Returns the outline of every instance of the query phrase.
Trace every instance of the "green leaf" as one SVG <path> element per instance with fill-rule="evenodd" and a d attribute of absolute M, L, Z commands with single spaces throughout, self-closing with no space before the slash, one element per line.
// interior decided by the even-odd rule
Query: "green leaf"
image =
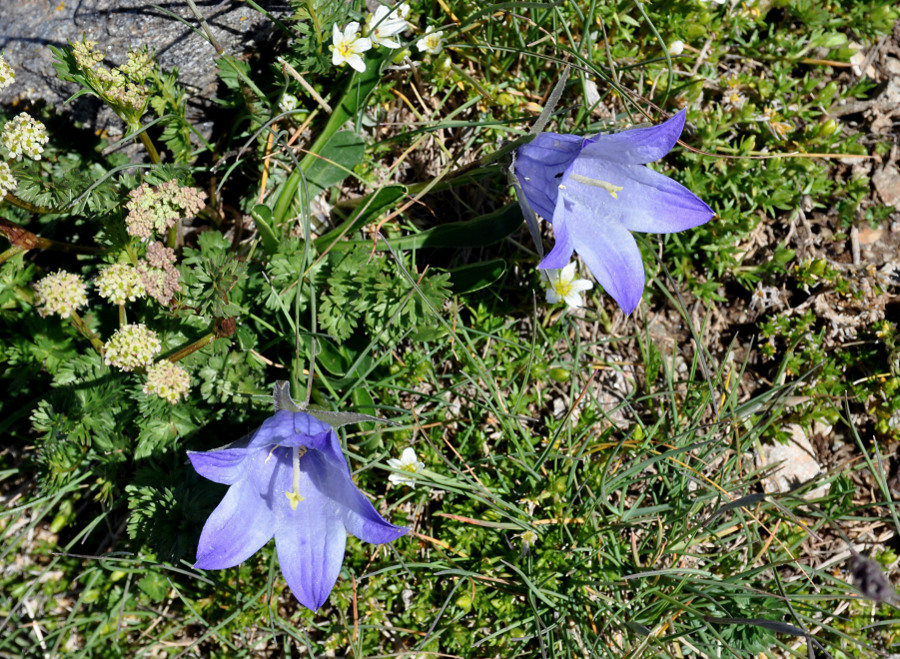
<path fill-rule="evenodd" d="M 332 160 L 336 160 L 333 154 L 326 150 L 332 139 L 349 120 L 354 119 L 366 106 L 369 97 L 381 78 L 381 66 L 392 57 L 390 50 L 381 56 L 376 56 L 370 50 L 366 57 L 366 72 L 354 74 L 339 102 L 331 114 L 326 124 L 301 161 L 300 166 L 289 175 L 285 182 L 283 190 L 276 204 L 273 221 L 277 227 L 286 219 L 289 208 L 293 205 L 301 178 L 306 175 L 309 180 L 309 172 L 323 162 L 317 155 L 321 154 Z"/>
<path fill-rule="evenodd" d="M 470 264 L 449 270 L 452 291 L 456 294 L 463 294 L 481 290 L 488 287 L 500 279 L 506 271 L 507 265 L 505 259 L 495 259 L 485 262 Z"/>
<path fill-rule="evenodd" d="M 393 239 L 390 244 L 390 248 L 397 250 L 407 250 L 427 248 L 469 248 L 484 247 L 500 241 L 512 234 L 524 221 L 519 205 L 512 203 L 494 212 L 471 220 L 440 225 L 416 234 Z M 361 244 L 363 241 L 349 241 L 337 244 L 335 248 L 343 248 Z M 377 249 L 386 251 L 388 247 L 380 242 Z"/>
<path fill-rule="evenodd" d="M 351 131 L 341 131 L 334 134 L 324 145 L 322 149 L 322 155 L 316 157 L 306 170 L 306 177 L 310 199 L 322 191 L 342 181 L 352 173 L 353 167 L 362 162 L 365 152 L 365 143 L 357 134 Z"/>
<path fill-rule="evenodd" d="M 167 581 L 163 576 L 156 572 L 148 572 L 138 583 L 138 588 L 154 602 L 160 602 L 165 599 L 168 591 L 168 585 Z"/>
<path fill-rule="evenodd" d="M 390 185 L 380 189 L 361 200 L 359 204 L 349 218 L 332 230 L 315 241 L 316 248 L 321 252 L 327 251 L 332 244 L 344 236 L 353 234 L 364 226 L 372 221 L 384 211 L 405 195 L 407 191 L 406 187 L 401 185 Z"/>
<path fill-rule="evenodd" d="M 267 254 L 273 254 L 278 251 L 279 240 L 272 227 L 272 211 L 265 204 L 257 204 L 251 211 L 251 215 L 257 227 L 264 250 Z"/>

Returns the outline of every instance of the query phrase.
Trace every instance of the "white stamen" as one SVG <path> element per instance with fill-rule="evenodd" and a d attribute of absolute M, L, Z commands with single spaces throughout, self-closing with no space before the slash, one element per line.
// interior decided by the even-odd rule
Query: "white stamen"
<path fill-rule="evenodd" d="M 570 174 L 569 179 L 594 187 L 598 187 L 603 189 L 610 193 L 613 198 L 617 200 L 617 193 L 623 189 L 623 186 L 617 186 L 602 180 L 594 179 L 577 174 Z"/>

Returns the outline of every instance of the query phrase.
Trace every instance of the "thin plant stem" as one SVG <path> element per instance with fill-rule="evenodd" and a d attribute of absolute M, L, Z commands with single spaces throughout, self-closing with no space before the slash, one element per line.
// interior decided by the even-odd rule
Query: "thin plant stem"
<path fill-rule="evenodd" d="M 138 136 L 140 140 L 147 150 L 149 156 L 152 163 L 157 164 L 161 164 L 161 159 L 157 150 L 152 140 L 145 130 L 140 132 Z"/>
<path fill-rule="evenodd" d="M 37 214 L 61 214 L 66 212 L 66 209 L 52 208 L 33 204 L 22 199 L 11 193 L 7 193 L 4 197 L 5 201 L 22 209 Z"/>
<path fill-rule="evenodd" d="M 204 347 L 217 338 L 217 334 L 215 332 L 211 332 L 193 343 L 179 350 L 168 358 L 169 361 L 175 363 L 188 356 L 194 352 Z"/>
<path fill-rule="evenodd" d="M 72 310 L 69 317 L 72 324 L 91 344 L 98 353 L 102 356 L 104 353 L 104 347 L 103 343 L 97 335 L 87 326 L 82 318 L 76 311 Z"/>

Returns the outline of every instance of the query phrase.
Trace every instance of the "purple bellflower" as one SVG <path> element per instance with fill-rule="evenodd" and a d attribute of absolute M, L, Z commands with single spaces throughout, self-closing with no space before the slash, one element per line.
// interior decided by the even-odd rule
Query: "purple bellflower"
<path fill-rule="evenodd" d="M 207 520 L 201 533 L 195 567 L 202 569 L 221 569 L 236 566 L 254 554 L 274 536 L 281 570 L 289 587 L 301 604 L 312 610 L 320 609 L 336 582 L 343 561 L 347 531 L 363 541 L 380 544 L 390 542 L 405 534 L 408 529 L 393 525 L 384 520 L 353 482 L 336 434 L 331 426 L 304 412 L 293 412 L 282 409 L 266 420 L 261 427 L 243 439 L 219 449 L 205 452 L 187 452 L 193 466 L 202 477 L 230 486 L 224 498 Z"/>
<path fill-rule="evenodd" d="M 556 244 L 540 263 L 540 269 L 563 269 L 575 250 L 596 279 L 626 313 L 631 313 L 640 301 L 645 277 L 640 252 L 631 232 L 674 233 L 703 224 L 714 216 L 712 209 L 681 184 L 646 167 L 646 163 L 660 159 L 672 149 L 684 128 L 685 114 L 684 109 L 660 125 L 587 138 L 569 134 L 540 133 L 534 140 L 518 149 L 515 161 L 515 173 L 524 196 L 523 211 L 529 217 L 528 207 L 553 223 Z"/>

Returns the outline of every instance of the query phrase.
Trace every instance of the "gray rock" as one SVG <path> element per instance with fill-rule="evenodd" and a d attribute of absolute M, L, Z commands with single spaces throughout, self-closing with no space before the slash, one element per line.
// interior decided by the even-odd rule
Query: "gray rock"
<path fill-rule="evenodd" d="M 216 82 L 216 49 L 206 40 L 186 1 L 159 2 L 158 6 L 184 20 L 187 24 L 154 7 L 153 3 L 122 0 L 0 0 L 0 47 L 7 62 L 16 71 L 16 83 L 0 92 L 0 104 L 7 105 L 27 100 L 42 100 L 52 105 L 61 104 L 77 89 L 75 85 L 59 81 L 56 77 L 49 45 L 60 47 L 85 37 L 98 43 L 98 48 L 106 53 L 108 67 L 124 63 L 129 47 L 138 48 L 147 45 L 156 50 L 158 60 L 164 69 L 178 68 L 180 81 L 192 96 L 208 99 L 214 97 Z M 243 2 L 228 0 L 217 2 L 197 0 L 197 5 L 216 39 L 226 52 L 237 57 L 248 55 L 272 34 L 272 22 Z M 286 3 L 259 2 L 278 15 L 287 10 Z M 96 122 L 96 117 L 78 116 L 90 124 Z M 84 115 L 84 104 L 79 104 L 78 113 Z M 100 109 L 93 103 L 95 113 Z"/>

